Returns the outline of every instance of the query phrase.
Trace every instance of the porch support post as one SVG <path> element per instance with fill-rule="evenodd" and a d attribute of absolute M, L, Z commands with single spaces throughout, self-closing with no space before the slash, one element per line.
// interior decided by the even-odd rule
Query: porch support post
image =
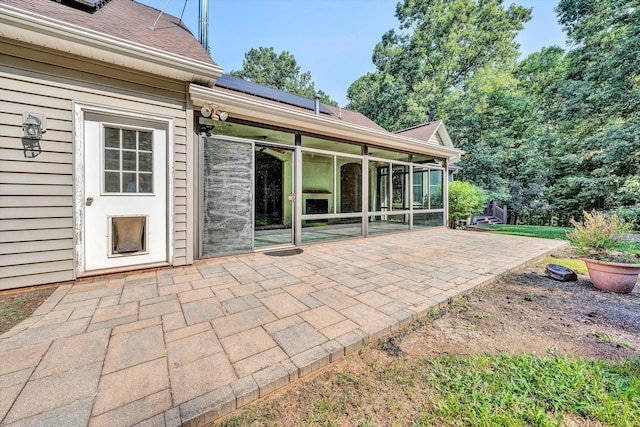
<path fill-rule="evenodd" d="M 294 202 L 294 244 L 298 247 L 302 242 L 302 223 L 302 204 L 303 200 L 302 185 L 302 161 L 301 138 L 301 134 L 295 134 L 295 143 L 296 145 L 294 155 Z"/>
<path fill-rule="evenodd" d="M 362 211 L 363 215 L 362 220 L 362 232 L 364 238 L 368 237 L 368 223 L 369 205 L 368 201 L 369 197 L 369 178 L 368 169 L 369 171 L 368 162 L 368 146 L 363 144 L 362 151 L 363 156 L 362 163 L 362 192 L 361 196 L 362 200 Z"/>

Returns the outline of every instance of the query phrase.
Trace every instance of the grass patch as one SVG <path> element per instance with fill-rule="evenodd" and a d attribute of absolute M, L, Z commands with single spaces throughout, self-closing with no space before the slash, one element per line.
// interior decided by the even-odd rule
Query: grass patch
<path fill-rule="evenodd" d="M 0 334 L 6 332 L 32 314 L 54 291 L 55 287 L 43 288 L 30 291 L 10 294 L 11 293 L 0 294 Z"/>
<path fill-rule="evenodd" d="M 484 227 L 490 228 L 492 232 L 499 234 L 505 234 L 540 238 L 553 239 L 568 240 L 566 233 L 572 230 L 572 228 L 564 227 L 539 226 L 521 225 L 513 225 L 490 224 L 482 226 Z"/>
<path fill-rule="evenodd" d="M 492 224 L 484 224 L 481 226 L 490 229 L 493 233 L 550 239 L 563 240 L 569 240 L 566 235 L 573 228 L 565 227 L 537 226 L 523 225 Z M 640 255 L 640 243 L 631 240 L 622 242 L 619 246 L 615 248 L 617 251 L 634 253 Z M 637 239 L 639 235 L 636 233 L 631 236 Z"/>
<path fill-rule="evenodd" d="M 367 360 L 367 354 L 355 357 L 360 367 L 354 371 L 340 372 L 328 371 L 277 398 L 252 405 L 238 414 L 221 421 L 220 426 L 277 425 L 352 425 L 356 426 L 395 425 L 434 426 L 446 425 L 557 426 L 566 419 L 582 421 L 580 425 L 596 424 L 628 426 L 640 425 L 640 358 L 622 362 L 618 364 L 588 359 L 548 358 L 530 354 L 518 355 L 443 356 L 429 359 L 404 357 Z"/>
<path fill-rule="evenodd" d="M 430 408 L 414 420 L 414 425 L 500 425 L 561 425 L 563 418 L 569 414 L 614 425 L 640 425 L 640 359 L 617 365 L 591 360 L 572 360 L 565 358 L 546 359 L 533 355 L 514 356 L 502 354 L 497 356 L 455 357 L 444 357 L 425 361 L 425 373 L 430 387 L 436 388 L 438 397 Z"/>
<path fill-rule="evenodd" d="M 544 264 L 556 264 L 564 266 L 574 271 L 579 274 L 587 275 L 588 271 L 586 265 L 583 261 L 579 259 L 567 258 L 558 258 L 550 256 L 547 256 L 544 261 Z"/>
<path fill-rule="evenodd" d="M 0 318 L 2 323 L 6 323 L 6 330 L 8 330 L 22 320 L 23 320 L 23 316 L 21 314 L 22 307 L 28 302 L 27 298 L 21 297 L 23 298 L 16 298 L 0 306 Z"/>

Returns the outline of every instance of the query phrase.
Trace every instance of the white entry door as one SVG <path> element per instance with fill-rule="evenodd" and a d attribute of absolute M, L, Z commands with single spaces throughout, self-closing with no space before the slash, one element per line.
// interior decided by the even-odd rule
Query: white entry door
<path fill-rule="evenodd" d="M 84 256 L 84 271 L 117 269 L 122 267 L 163 263 L 168 261 L 167 214 L 167 126 L 129 120 L 118 121 L 112 118 L 87 115 L 84 122 L 84 181 L 83 202 L 84 218 L 82 241 Z"/>

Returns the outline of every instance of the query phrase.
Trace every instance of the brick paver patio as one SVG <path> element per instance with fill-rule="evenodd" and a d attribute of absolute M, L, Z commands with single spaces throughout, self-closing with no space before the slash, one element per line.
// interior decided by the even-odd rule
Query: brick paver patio
<path fill-rule="evenodd" d="M 62 285 L 31 317 L 0 337 L 0 424 L 10 426 L 131 426 L 176 426 L 210 421 L 267 394 L 342 357 L 426 314 L 430 308 L 478 285 L 483 284 L 564 244 L 559 241 L 450 230 L 433 230 L 306 246 L 301 254 L 290 256 L 271 256 L 261 253 L 210 259 L 191 266 L 120 275 Z"/>

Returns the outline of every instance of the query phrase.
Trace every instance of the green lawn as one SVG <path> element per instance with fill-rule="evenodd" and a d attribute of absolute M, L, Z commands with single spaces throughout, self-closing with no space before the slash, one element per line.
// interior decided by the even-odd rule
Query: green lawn
<path fill-rule="evenodd" d="M 571 425 L 640 426 L 640 358 L 616 363 L 578 358 L 554 357 L 548 358 L 530 354 L 515 355 L 499 354 L 464 357 L 444 356 L 428 359 L 405 357 L 389 360 L 368 360 L 366 369 L 359 372 L 325 372 L 306 383 L 306 387 L 287 393 L 276 399 L 251 405 L 239 413 L 224 420 L 219 426 L 277 426 L 286 416 L 288 425 L 317 426 L 355 425 L 364 427 L 384 425 L 443 426 L 560 426 L 567 417 Z"/>
<path fill-rule="evenodd" d="M 539 226 L 519 225 L 504 225 L 495 224 L 491 225 L 483 225 L 483 227 L 490 228 L 493 233 L 513 235 L 551 239 L 568 240 L 566 234 L 573 228 L 563 227 Z M 640 255 L 640 243 L 629 241 L 625 241 L 616 249 L 622 252 L 633 252 Z"/>
<path fill-rule="evenodd" d="M 564 415 L 572 414 L 612 425 L 638 425 L 640 421 L 640 359 L 616 365 L 594 360 L 559 358 L 550 359 L 533 355 L 518 355 L 501 354 L 497 356 L 447 357 L 425 360 L 425 373 L 429 386 L 437 390 L 438 397 L 433 407 L 414 420 L 413 425 L 522 425 L 561 425 Z"/>
<path fill-rule="evenodd" d="M 520 225 L 500 225 L 496 224 L 494 225 L 483 225 L 483 226 L 491 229 L 493 233 L 514 235 L 552 239 L 568 240 L 566 233 L 572 230 L 571 228 L 563 227 L 540 226 Z"/>

